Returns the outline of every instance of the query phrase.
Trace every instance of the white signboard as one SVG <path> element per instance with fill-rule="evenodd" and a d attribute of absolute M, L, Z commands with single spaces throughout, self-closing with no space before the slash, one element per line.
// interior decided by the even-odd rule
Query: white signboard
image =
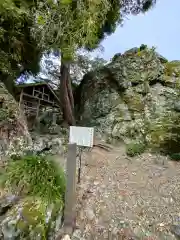
<path fill-rule="evenodd" d="M 89 147 L 93 147 L 94 132 L 94 128 L 83 127 L 71 126 L 70 127 L 70 132 L 69 139 L 69 143 L 75 143 L 79 146 Z"/>

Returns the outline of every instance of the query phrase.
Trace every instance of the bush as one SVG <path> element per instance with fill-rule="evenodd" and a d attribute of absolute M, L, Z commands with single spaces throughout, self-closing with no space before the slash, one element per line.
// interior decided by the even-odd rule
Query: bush
<path fill-rule="evenodd" d="M 180 75 L 180 62 L 176 61 L 178 62 L 173 61 L 175 62 L 171 61 L 173 62 L 168 62 L 164 65 L 165 67 L 165 74 L 168 76 L 173 76 L 174 73 L 176 77 L 179 77 Z"/>
<path fill-rule="evenodd" d="M 148 48 L 148 46 L 144 44 L 141 44 L 140 49 L 139 47 L 140 51 L 142 51 Z"/>
<path fill-rule="evenodd" d="M 36 197 L 40 197 L 46 201 L 50 204 L 60 200 L 62 204 L 64 203 L 65 185 L 65 175 L 63 169 L 56 163 L 55 163 L 53 159 L 48 159 L 43 156 L 38 156 L 32 155 L 30 156 L 19 157 L 19 159 L 11 160 L 8 163 L 5 170 L 4 177 L 4 187 L 6 188 L 14 194 L 18 194 Z"/>
<path fill-rule="evenodd" d="M 170 125 L 166 126 L 166 133 L 165 137 L 161 143 L 160 144 L 160 149 L 162 153 L 166 154 L 171 156 L 173 154 L 177 155 L 180 151 L 180 119 L 179 121 L 180 114 L 176 114 L 175 116 L 172 116 L 169 122 L 169 124 Z"/>
<path fill-rule="evenodd" d="M 131 157 L 132 157 L 142 154 L 145 150 L 145 145 L 142 143 L 131 143 L 127 145 L 126 148 L 126 154 Z"/>
<path fill-rule="evenodd" d="M 169 155 L 171 160 L 176 161 L 180 161 L 180 153 L 173 153 Z"/>

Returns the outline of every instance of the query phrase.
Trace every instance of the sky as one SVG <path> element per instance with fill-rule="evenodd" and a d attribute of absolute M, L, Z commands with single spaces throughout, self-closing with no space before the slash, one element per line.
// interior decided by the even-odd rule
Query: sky
<path fill-rule="evenodd" d="M 99 55 L 109 61 L 116 53 L 122 53 L 127 50 L 134 47 L 138 47 L 142 44 L 145 44 L 149 46 L 155 46 L 158 52 L 169 60 L 180 60 L 180 17 L 179 13 L 180 9 L 180 0 L 157 0 L 157 4 L 152 10 L 148 11 L 145 15 L 141 14 L 137 16 L 133 16 L 129 17 L 129 20 L 126 20 L 123 27 L 118 27 L 115 33 L 110 36 L 102 42 L 104 49 L 103 53 L 96 52 L 92 55 Z"/>

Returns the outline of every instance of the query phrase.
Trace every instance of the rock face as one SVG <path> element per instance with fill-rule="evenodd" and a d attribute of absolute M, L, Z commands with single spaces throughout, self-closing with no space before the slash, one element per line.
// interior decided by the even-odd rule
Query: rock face
<path fill-rule="evenodd" d="M 14 196 L 9 196 L 4 199 L 4 206 L 1 198 L 0 203 L 1 209 L 0 216 L 0 239 L 10 240 L 19 239 L 44 239 L 47 234 L 49 238 L 47 239 L 52 240 L 56 239 L 59 230 L 61 226 L 62 222 L 63 209 L 58 206 L 53 205 L 49 206 L 46 202 L 39 198 L 30 198 L 30 197 L 23 199 L 19 199 Z"/>
<path fill-rule="evenodd" d="M 31 143 L 31 138 L 28 131 L 27 127 L 26 122 L 23 115 L 20 111 L 17 103 L 13 98 L 8 92 L 2 83 L 0 83 L 0 144 L 0 155 L 9 149 L 13 144 L 13 146 L 17 146 L 21 143 L 22 145 L 22 142 Z"/>
<path fill-rule="evenodd" d="M 142 140 L 153 141 L 157 132 L 156 128 L 160 122 L 164 122 L 164 119 L 168 120 L 170 116 L 176 116 L 180 110 L 179 92 L 178 88 L 180 81 L 180 61 L 169 62 L 153 49 L 147 49 L 136 48 L 128 51 L 123 54 L 116 54 L 111 63 L 96 71 L 88 73 L 84 78 L 77 89 L 75 98 L 77 105 L 77 116 L 79 119 L 79 124 L 89 126 L 95 126 L 96 134 L 107 139 L 116 139 L 128 142 L 134 140 Z"/>

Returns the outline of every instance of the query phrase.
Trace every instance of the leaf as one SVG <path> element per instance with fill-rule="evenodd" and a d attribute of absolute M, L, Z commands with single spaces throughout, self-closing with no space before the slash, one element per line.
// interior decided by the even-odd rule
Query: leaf
<path fill-rule="evenodd" d="M 43 16 L 39 15 L 37 19 L 38 24 L 40 25 L 44 25 L 45 23 L 45 18 L 44 20 Z"/>
<path fill-rule="evenodd" d="M 68 4 L 72 3 L 72 0 L 61 0 L 61 3 L 64 4 Z"/>

